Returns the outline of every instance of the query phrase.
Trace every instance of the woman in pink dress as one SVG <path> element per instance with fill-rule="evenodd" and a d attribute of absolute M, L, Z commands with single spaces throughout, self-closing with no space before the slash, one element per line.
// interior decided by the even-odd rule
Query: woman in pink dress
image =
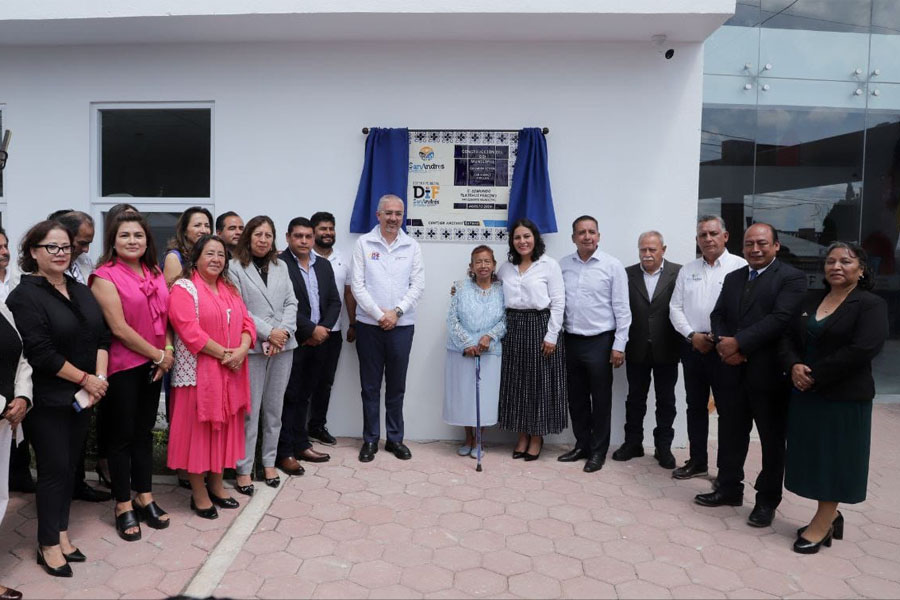
<path fill-rule="evenodd" d="M 172 286 L 169 299 L 169 319 L 177 338 L 172 380 L 173 399 L 168 448 L 168 466 L 173 469 L 187 469 L 192 490 L 191 507 L 200 517 L 211 519 L 217 518 L 216 506 L 236 509 L 240 504 L 224 491 L 223 468 L 234 468 L 238 460 L 244 457 L 244 418 L 250 407 L 250 389 L 246 358 L 256 334 L 252 319 L 236 289 L 227 276 L 228 263 L 224 244 L 220 237 L 205 235 L 195 243 L 183 276 Z"/>

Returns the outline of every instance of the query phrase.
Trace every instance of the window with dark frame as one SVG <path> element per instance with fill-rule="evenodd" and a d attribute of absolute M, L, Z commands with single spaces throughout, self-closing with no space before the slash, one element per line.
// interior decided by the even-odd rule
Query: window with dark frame
<path fill-rule="evenodd" d="M 209 198 L 211 190 L 211 108 L 105 108 L 99 110 L 100 140 L 100 195 L 104 197 L 117 196 L 139 198 Z"/>

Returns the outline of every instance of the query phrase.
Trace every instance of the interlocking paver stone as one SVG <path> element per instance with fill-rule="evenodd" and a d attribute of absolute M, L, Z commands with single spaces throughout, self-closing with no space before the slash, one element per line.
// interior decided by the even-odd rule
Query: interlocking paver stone
<path fill-rule="evenodd" d="M 812 557 L 790 552 L 795 529 L 813 516 L 815 502 L 786 493 L 772 527 L 752 530 L 745 522 L 754 498 L 748 485 L 744 507 L 703 508 L 692 503 L 694 494 L 710 490 L 710 479 L 672 480 L 649 456 L 622 463 L 609 461 L 600 472 L 586 476 L 577 465 L 559 464 L 551 459 L 565 448 L 548 446 L 546 459 L 526 464 L 509 458 L 508 447 L 491 446 L 485 458 L 485 472 L 475 473 L 473 460 L 455 456 L 455 442 L 411 443 L 413 460 L 401 462 L 382 452 L 371 465 L 358 464 L 358 440 L 340 440 L 328 465 L 310 465 L 305 476 L 286 478 L 265 514 L 223 574 L 214 595 L 239 598 L 314 597 L 428 598 L 509 597 L 652 597 L 701 598 L 900 597 L 900 452 L 891 442 L 900 435 L 900 406 L 875 405 L 870 493 L 865 504 L 841 506 L 846 520 L 845 537 Z M 172 526 L 159 532 L 145 527 L 142 541 L 127 544 L 116 536 L 109 505 L 73 504 L 71 536 L 88 556 L 88 563 L 75 565 L 75 578 L 51 581 L 34 562 L 36 523 L 33 496 L 12 494 L 6 519 L 0 526 L 0 581 L 33 597 L 163 597 L 181 594 L 242 510 L 221 512 L 217 521 L 200 520 L 188 510 L 188 492 L 161 484 L 155 496 L 173 517 Z M 751 482 L 760 468 L 759 445 L 752 443 L 745 474 Z M 679 464 L 687 457 L 684 449 L 675 449 Z"/>

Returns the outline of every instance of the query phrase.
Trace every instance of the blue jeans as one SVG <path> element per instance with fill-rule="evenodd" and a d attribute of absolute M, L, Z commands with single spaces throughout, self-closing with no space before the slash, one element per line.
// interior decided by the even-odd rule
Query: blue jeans
<path fill-rule="evenodd" d="M 377 442 L 380 437 L 380 401 L 382 377 L 385 381 L 385 420 L 388 441 L 398 443 L 402 442 L 404 437 L 403 402 L 405 393 L 406 377 L 414 331 L 414 326 L 399 326 L 386 332 L 378 326 L 358 322 L 356 344 L 359 361 L 361 392 L 363 408 L 363 438 L 365 442 Z"/>

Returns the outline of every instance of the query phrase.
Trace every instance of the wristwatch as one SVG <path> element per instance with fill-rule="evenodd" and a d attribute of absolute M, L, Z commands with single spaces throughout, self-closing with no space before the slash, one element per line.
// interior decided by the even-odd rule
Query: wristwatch
<path fill-rule="evenodd" d="M 394 308 L 394 310 L 398 318 L 398 319 L 403 316 L 404 312 L 399 306 L 398 306 Z"/>
<path fill-rule="evenodd" d="M 695 331 L 693 331 L 688 334 L 687 339 L 690 342 L 692 342 L 692 339 L 697 332 Z"/>

